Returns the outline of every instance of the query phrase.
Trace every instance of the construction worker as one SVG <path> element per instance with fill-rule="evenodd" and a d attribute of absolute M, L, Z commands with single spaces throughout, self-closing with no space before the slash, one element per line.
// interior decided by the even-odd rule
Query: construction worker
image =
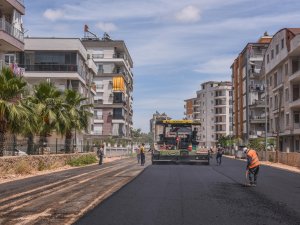
<path fill-rule="evenodd" d="M 224 153 L 224 149 L 220 146 L 222 145 L 218 144 L 217 153 L 216 157 L 217 165 L 221 165 L 222 160 L 222 156 Z"/>
<path fill-rule="evenodd" d="M 259 166 L 260 164 L 259 159 L 257 153 L 254 149 L 249 149 L 245 146 L 243 146 L 243 151 L 246 155 L 247 159 L 247 164 L 246 171 L 247 169 L 248 176 L 250 183 L 251 186 L 256 186 L 257 182 L 257 177 L 259 170 Z"/>

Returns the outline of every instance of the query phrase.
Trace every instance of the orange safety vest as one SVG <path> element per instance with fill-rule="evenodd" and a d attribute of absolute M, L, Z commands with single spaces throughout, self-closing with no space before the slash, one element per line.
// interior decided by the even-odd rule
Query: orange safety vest
<path fill-rule="evenodd" d="M 247 152 L 247 156 L 250 160 L 250 163 L 248 167 L 249 169 L 259 166 L 260 164 L 258 157 L 258 156 L 255 150 L 251 149 Z"/>

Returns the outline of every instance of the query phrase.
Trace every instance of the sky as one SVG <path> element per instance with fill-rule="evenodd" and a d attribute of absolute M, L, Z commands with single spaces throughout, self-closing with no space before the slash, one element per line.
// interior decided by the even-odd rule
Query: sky
<path fill-rule="evenodd" d="M 196 91 L 200 89 L 200 84 L 207 81 L 231 81 L 231 72 L 230 67 L 235 59 L 247 43 L 256 41 L 267 31 L 271 36 L 284 27 L 300 27 L 300 0 L 294 0 L 184 0 L 74 0 L 25 0 L 26 14 L 24 18 L 25 36 L 34 37 L 76 37 L 81 39 L 84 35 L 83 28 L 86 23 L 91 31 L 101 38 L 106 31 L 113 40 L 124 40 L 126 44 L 134 63 L 134 90 L 133 94 L 134 100 L 133 108 L 134 112 L 133 120 L 135 129 L 141 128 L 143 132 L 149 132 L 149 121 L 155 112 L 164 112 L 174 119 L 182 119 L 184 115 L 184 100 L 189 98 L 196 97 Z"/>

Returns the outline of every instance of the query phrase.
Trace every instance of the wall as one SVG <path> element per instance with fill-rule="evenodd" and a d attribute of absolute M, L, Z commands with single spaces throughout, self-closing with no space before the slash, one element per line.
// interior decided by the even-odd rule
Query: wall
<path fill-rule="evenodd" d="M 278 162 L 284 164 L 300 168 L 300 154 L 295 152 L 288 153 L 284 152 L 278 152 Z M 276 162 L 276 152 L 272 152 L 266 151 L 268 152 L 258 152 L 259 158 L 262 160 L 267 161 Z"/>

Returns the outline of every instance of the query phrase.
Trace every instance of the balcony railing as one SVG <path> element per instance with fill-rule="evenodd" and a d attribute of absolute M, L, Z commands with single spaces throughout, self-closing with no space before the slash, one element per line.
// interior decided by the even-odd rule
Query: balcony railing
<path fill-rule="evenodd" d="M 103 115 L 94 115 L 94 117 L 92 118 L 99 120 L 103 120 Z"/>
<path fill-rule="evenodd" d="M 264 91 L 264 86 L 262 85 L 256 84 L 258 85 L 250 85 L 250 91 L 256 91 L 260 92 Z"/>
<path fill-rule="evenodd" d="M 113 118 L 111 119 L 119 119 L 124 120 L 124 116 L 122 115 L 113 115 Z"/>
<path fill-rule="evenodd" d="M 0 19 L 0 30 L 4 31 L 5 32 L 19 40 L 23 42 L 24 42 L 24 36 L 23 32 L 22 32 L 14 27 L 8 22 L 4 19 Z"/>
<path fill-rule="evenodd" d="M 75 64 L 38 64 L 34 65 L 22 65 L 20 66 L 25 68 L 25 71 L 39 71 L 56 72 L 54 71 L 61 72 L 77 72 L 78 70 L 78 66 Z"/>
<path fill-rule="evenodd" d="M 94 104 L 103 104 L 103 99 L 96 99 L 95 101 L 94 99 Z"/>
<path fill-rule="evenodd" d="M 93 59 L 97 59 L 104 58 L 104 54 L 92 54 L 92 57 Z"/>

